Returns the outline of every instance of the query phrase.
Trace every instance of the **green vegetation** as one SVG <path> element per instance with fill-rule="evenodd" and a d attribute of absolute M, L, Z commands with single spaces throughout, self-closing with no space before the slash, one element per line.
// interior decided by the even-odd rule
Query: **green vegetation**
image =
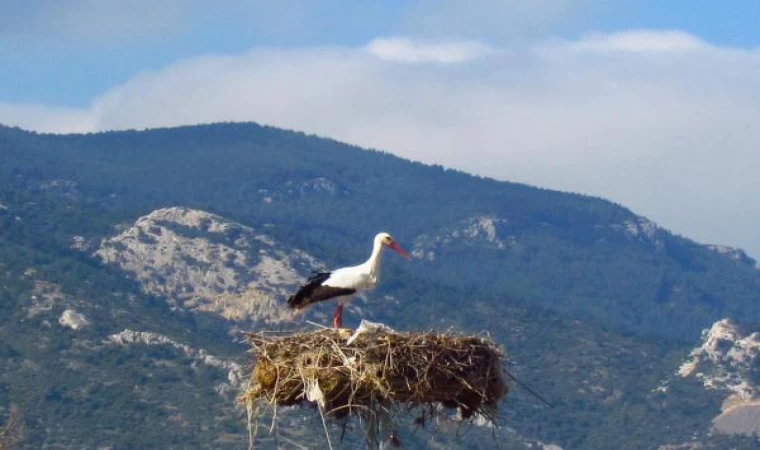
<path fill-rule="evenodd" d="M 115 223 L 130 221 L 157 208 L 178 205 L 210 211 L 249 225 L 275 224 L 274 232 L 283 242 L 323 251 L 319 254 L 341 256 L 339 263 L 363 257 L 367 239 L 380 228 L 389 229 L 403 242 L 420 235 L 443 232 L 474 216 L 489 215 L 507 220 L 516 244 L 506 252 L 456 244 L 441 251 L 435 263 L 414 265 L 415 276 L 454 287 L 477 286 L 479 291 L 516 298 L 627 332 L 693 340 L 705 326 L 726 315 L 760 323 L 760 272 L 748 264 L 741 264 L 690 241 L 661 230 L 633 237 L 625 232 L 627 224 L 636 222 L 635 214 L 608 201 L 496 181 L 406 161 L 381 152 L 368 152 L 329 140 L 251 124 L 222 124 L 181 128 L 64 136 L 30 134 L 16 129 L 0 128 L 0 200 L 13 208 L 13 214 L 35 223 L 19 225 L 6 213 L 4 232 L 38 245 L 64 247 L 74 234 L 97 237 L 110 233 Z M 322 177 L 329 181 L 336 192 L 328 192 L 312 182 Z"/>
<path fill-rule="evenodd" d="M 497 232 L 509 242 L 504 250 L 483 241 L 463 239 L 435 248 L 435 260 L 405 263 L 387 258 L 388 272 L 366 318 L 383 321 L 399 329 L 454 329 L 475 333 L 488 330 L 496 341 L 506 345 L 516 374 L 558 406 L 549 410 L 517 388 L 509 395 L 502 421 L 523 435 L 571 448 L 604 449 L 625 434 L 627 441 L 615 448 L 656 448 L 659 444 L 686 442 L 697 429 L 706 431 L 720 404 L 719 393 L 707 393 L 697 384 L 682 383 L 667 395 L 652 392 L 696 343 L 701 329 L 724 316 L 760 324 L 760 271 L 663 230 L 625 232 L 638 218 L 629 210 L 604 200 L 474 177 L 460 172 L 405 161 L 382 152 L 366 151 L 326 139 L 250 124 L 223 124 L 169 129 L 64 136 L 42 135 L 0 126 L 0 274 L 0 405 L 21 404 L 28 433 L 24 449 L 54 444 L 66 447 L 159 448 L 240 448 L 246 437 L 243 413 L 232 406 L 235 393 L 218 393 L 216 388 L 226 381 L 226 371 L 202 366 L 170 346 L 108 346 L 103 339 L 127 328 L 155 332 L 226 359 L 245 363 L 245 348 L 229 323 L 216 316 L 172 310 L 162 299 L 144 295 L 134 281 L 71 246 L 74 235 L 92 244 L 157 208 L 180 205 L 209 211 L 252 227 L 266 230 L 286 247 L 303 247 L 332 266 L 365 259 L 370 236 L 382 229 L 391 231 L 401 244 L 411 247 L 416 237 L 450 234 L 472 217 L 491 216 L 505 220 Z M 92 325 L 76 333 L 56 323 L 62 312 L 70 306 L 87 316 Z M 455 443 L 461 448 L 492 448 L 491 432 L 475 432 Z M 62 300 L 46 301 L 40 293 L 49 285 L 59 286 Z M 428 435 L 421 432 L 409 440 L 423 449 Z M 742 448 L 744 439 L 714 437 L 730 444 Z M 400 303 L 382 299 L 392 294 Z"/>

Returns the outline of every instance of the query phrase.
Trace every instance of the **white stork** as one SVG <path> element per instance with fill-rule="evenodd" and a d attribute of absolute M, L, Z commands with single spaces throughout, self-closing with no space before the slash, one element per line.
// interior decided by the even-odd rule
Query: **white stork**
<path fill-rule="evenodd" d="M 387 246 L 396 251 L 403 257 L 409 260 L 409 256 L 404 249 L 400 247 L 388 233 L 382 232 L 375 236 L 372 253 L 367 261 L 359 265 L 337 269 L 331 272 L 317 272 L 293 295 L 288 298 L 288 305 L 295 309 L 302 309 L 315 303 L 333 299 L 337 300 L 337 304 L 333 319 L 334 328 L 342 328 L 342 314 L 344 305 L 354 296 L 361 292 L 372 289 L 376 286 L 379 280 L 380 262 L 383 249 Z"/>

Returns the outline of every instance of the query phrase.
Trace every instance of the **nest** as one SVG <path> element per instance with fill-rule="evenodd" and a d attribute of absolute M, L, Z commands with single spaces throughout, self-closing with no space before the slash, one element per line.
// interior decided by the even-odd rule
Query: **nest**
<path fill-rule="evenodd" d="M 506 396 L 508 388 L 502 376 L 501 362 L 504 355 L 493 342 L 483 337 L 427 333 L 402 333 L 385 330 L 362 334 L 349 340 L 350 330 L 321 329 L 317 331 L 278 336 L 263 334 L 248 334 L 247 338 L 252 348 L 255 363 L 248 388 L 241 398 L 249 407 L 262 405 L 285 406 L 317 404 L 324 415 L 341 418 L 354 414 L 362 415 L 379 405 L 426 407 L 431 411 L 438 410 L 438 405 L 458 409 L 462 419 L 470 419 L 479 415 L 494 422 L 499 401 Z"/>

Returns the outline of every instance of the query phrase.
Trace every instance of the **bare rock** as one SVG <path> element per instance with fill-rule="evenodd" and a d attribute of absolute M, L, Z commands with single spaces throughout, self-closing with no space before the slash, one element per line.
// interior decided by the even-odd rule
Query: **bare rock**
<path fill-rule="evenodd" d="M 740 264 L 746 265 L 757 268 L 758 266 L 758 262 L 754 260 L 754 259 L 747 255 L 745 251 L 741 249 L 723 245 L 707 245 L 707 248 Z"/>
<path fill-rule="evenodd" d="M 730 319 L 721 319 L 710 328 L 703 331 L 701 344 L 693 350 L 676 372 L 676 378 L 694 377 L 702 383 L 706 389 L 726 392 L 728 395 L 722 406 L 722 413 L 713 419 L 713 424 L 716 431 L 725 433 L 751 435 L 760 433 L 760 331 L 751 332 L 743 329 Z M 667 393 L 667 382 L 659 390 Z"/>
<path fill-rule="evenodd" d="M 70 328 L 76 331 L 81 329 L 89 325 L 90 323 L 86 316 L 71 309 L 66 309 L 62 314 L 59 319 L 59 323 L 63 326 Z"/>
<path fill-rule="evenodd" d="M 103 240 L 95 255 L 106 263 L 113 264 L 130 273 L 138 280 L 145 292 L 167 298 L 170 303 L 184 308 L 217 313 L 230 320 L 260 320 L 271 323 L 292 320 L 292 311 L 282 307 L 282 300 L 310 271 L 324 267 L 321 263 L 301 250 L 284 248 L 270 236 L 246 226 L 207 212 L 178 207 L 157 210 L 138 219 L 133 226 L 127 228 L 117 235 Z"/>
<path fill-rule="evenodd" d="M 196 363 L 226 371 L 229 384 L 233 387 L 239 387 L 245 379 L 243 372 L 243 368 L 235 362 L 223 360 L 209 353 L 204 349 L 196 349 L 186 344 L 178 342 L 166 336 L 157 333 L 137 331 L 129 329 L 126 329 L 119 333 L 110 335 L 105 341 L 106 344 L 126 346 L 133 345 L 159 345 L 172 347 Z"/>
<path fill-rule="evenodd" d="M 620 224 L 611 225 L 613 229 L 621 233 L 630 240 L 638 241 L 650 244 L 657 250 L 664 250 L 665 244 L 661 237 L 661 233 L 667 233 L 654 222 L 642 216 L 637 216 L 633 219 L 627 220 Z"/>
<path fill-rule="evenodd" d="M 488 215 L 478 215 L 462 221 L 455 226 L 439 234 L 433 235 L 423 235 L 415 239 L 412 256 L 419 259 L 435 260 L 437 252 L 442 249 L 456 245 L 475 246 L 505 250 L 515 245 L 517 241 L 514 235 L 510 234 L 511 228 L 510 220 Z"/>
<path fill-rule="evenodd" d="M 725 407 L 720 415 L 713 419 L 713 425 L 717 431 L 728 434 L 756 435 L 760 436 L 760 400 L 747 402 L 739 400 L 729 406 Z"/>

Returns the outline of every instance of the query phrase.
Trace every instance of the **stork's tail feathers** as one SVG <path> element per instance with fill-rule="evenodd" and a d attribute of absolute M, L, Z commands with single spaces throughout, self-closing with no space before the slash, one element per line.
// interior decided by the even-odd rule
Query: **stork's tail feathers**
<path fill-rule="evenodd" d="M 292 295 L 287 299 L 287 303 L 289 307 L 295 309 L 299 309 L 304 306 L 305 306 L 304 297 L 300 296 L 296 295 Z"/>

